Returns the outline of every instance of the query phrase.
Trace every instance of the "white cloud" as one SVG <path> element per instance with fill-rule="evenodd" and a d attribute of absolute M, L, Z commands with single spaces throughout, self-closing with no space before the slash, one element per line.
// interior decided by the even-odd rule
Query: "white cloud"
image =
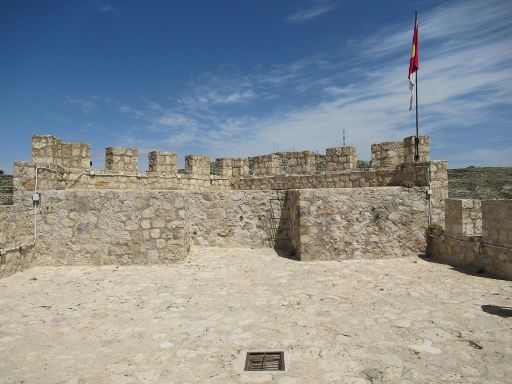
<path fill-rule="evenodd" d="M 304 22 L 320 16 L 330 11 L 335 8 L 337 4 L 323 1 L 311 8 L 299 11 L 287 17 L 286 20 L 290 22 Z"/>
<path fill-rule="evenodd" d="M 140 137 L 136 142 L 144 147 L 165 145 L 184 154 L 192 148 L 214 156 L 243 156 L 270 153 L 276 143 L 281 150 L 319 150 L 322 154 L 325 148 L 341 145 L 342 129 L 346 130 L 347 144 L 358 147 L 360 159 L 370 159 L 370 144 L 382 141 L 399 140 L 415 132 L 414 113 L 408 111 L 408 87 L 407 74 L 412 22 L 386 29 L 353 45 L 361 47 L 352 58 L 341 61 L 339 53 L 318 55 L 291 63 L 257 68 L 244 74 L 231 67 L 197 77 L 175 104 L 153 103 L 143 110 L 127 107 L 119 111 L 147 121 L 146 131 L 160 134 L 160 139 Z M 501 2 L 462 1 L 442 6 L 420 15 L 420 133 L 432 135 L 433 158 L 445 157 L 458 166 L 470 163 L 495 165 L 510 164 L 511 137 L 505 136 L 498 145 L 489 141 L 500 133 L 488 130 L 488 123 L 502 119 L 502 130 L 511 129 L 511 122 L 495 111 L 512 104 L 512 66 L 511 33 L 512 8 Z M 477 126 L 482 132 L 478 150 L 467 136 Z M 449 142 L 454 135 L 466 146 L 456 155 Z"/>

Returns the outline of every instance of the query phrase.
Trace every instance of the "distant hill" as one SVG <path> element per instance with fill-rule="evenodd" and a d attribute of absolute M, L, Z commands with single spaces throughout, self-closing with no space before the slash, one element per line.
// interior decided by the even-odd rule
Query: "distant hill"
<path fill-rule="evenodd" d="M 449 193 L 449 198 L 493 199 L 512 199 L 512 167 L 472 167 L 460 169 L 448 169 Z"/>

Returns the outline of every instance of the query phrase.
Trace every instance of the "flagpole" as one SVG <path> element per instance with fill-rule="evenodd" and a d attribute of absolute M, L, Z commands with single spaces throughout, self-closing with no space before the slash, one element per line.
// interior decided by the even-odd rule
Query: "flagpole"
<path fill-rule="evenodd" d="M 419 129 L 418 108 L 418 75 L 419 67 L 415 72 L 415 79 L 416 85 L 415 83 L 416 101 L 416 129 L 415 148 L 415 161 L 419 161 Z M 418 22 L 417 15 L 417 11 L 415 11 L 416 21 L 416 26 Z M 415 47 L 416 52 L 416 56 L 418 53 L 418 47 Z"/>

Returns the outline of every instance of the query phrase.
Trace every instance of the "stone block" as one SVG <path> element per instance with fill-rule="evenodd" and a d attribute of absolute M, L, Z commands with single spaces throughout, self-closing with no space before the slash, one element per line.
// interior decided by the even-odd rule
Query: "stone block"
<path fill-rule="evenodd" d="M 229 158 L 220 158 L 215 160 L 215 173 L 217 176 L 228 177 L 232 177 L 233 175 L 233 159 Z"/>
<path fill-rule="evenodd" d="M 503 247 L 512 248 L 512 200 L 508 199 L 509 200 L 484 200 L 481 202 L 482 206 L 482 241 L 486 244 Z"/>
<path fill-rule="evenodd" d="M 185 173 L 191 175 L 202 176 L 206 176 L 210 175 L 210 164 L 209 157 L 204 155 L 187 155 L 185 158 Z"/>
<path fill-rule="evenodd" d="M 480 236 L 482 233 L 482 209 L 480 200 L 458 199 L 445 199 L 445 232 L 450 235 L 458 238 L 462 236 Z"/>
<path fill-rule="evenodd" d="M 60 166 L 66 169 L 80 171 L 88 170 L 90 167 L 90 148 L 89 144 L 79 143 L 69 143 L 63 142 L 56 137 L 48 135 L 34 135 L 32 138 L 32 161 L 38 164 L 46 164 Z"/>
<path fill-rule="evenodd" d="M 249 175 L 249 162 L 248 158 L 236 158 L 232 159 L 232 176 L 234 177 L 247 176 Z"/>
<path fill-rule="evenodd" d="M 280 158 L 278 154 L 274 154 L 259 156 L 251 158 L 253 160 L 254 172 L 254 176 L 272 176 L 281 174 L 280 167 Z"/>
<path fill-rule="evenodd" d="M 354 169 L 357 167 L 357 151 L 355 147 L 351 147 L 340 147 L 330 148 L 326 149 L 326 168 L 327 172 L 335 172 Z"/>
<path fill-rule="evenodd" d="M 113 172 L 120 172 L 133 174 L 137 172 L 137 166 L 138 160 L 137 153 L 137 149 L 133 148 L 117 147 L 108 147 L 105 151 L 105 166 L 106 170 Z"/>
<path fill-rule="evenodd" d="M 178 170 L 177 163 L 177 154 L 172 152 L 156 151 L 152 151 L 148 153 L 149 165 L 149 171 L 152 172 L 168 175 L 173 175 L 177 174 Z"/>
<path fill-rule="evenodd" d="M 403 163 L 403 142 L 382 142 L 384 143 L 373 144 L 371 145 L 372 163 L 372 168 L 394 168 L 399 165 Z"/>
<path fill-rule="evenodd" d="M 419 157 L 416 161 L 415 156 L 415 148 L 416 136 L 411 136 L 403 139 L 403 153 L 404 163 L 426 162 L 430 160 L 430 141 L 429 136 L 418 136 L 418 151 Z"/>

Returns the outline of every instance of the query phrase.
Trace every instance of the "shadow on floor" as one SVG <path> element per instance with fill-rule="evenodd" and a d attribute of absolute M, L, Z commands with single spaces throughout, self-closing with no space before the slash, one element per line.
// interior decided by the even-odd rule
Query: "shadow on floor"
<path fill-rule="evenodd" d="M 294 250 L 287 249 L 284 249 L 274 248 L 274 249 L 278 256 L 292 260 L 296 261 L 300 261 L 299 260 Z"/>
<path fill-rule="evenodd" d="M 418 254 L 419 258 L 430 263 L 440 264 L 449 266 L 452 270 L 473 276 L 483 277 L 495 280 L 502 280 L 509 281 L 506 279 L 499 278 L 486 272 L 484 268 L 476 268 L 451 266 L 445 262 L 440 261 L 433 258 L 425 254 Z"/>
<path fill-rule="evenodd" d="M 492 305 L 481 305 L 482 310 L 487 313 L 505 318 L 512 317 L 512 307 L 507 307 Z"/>

